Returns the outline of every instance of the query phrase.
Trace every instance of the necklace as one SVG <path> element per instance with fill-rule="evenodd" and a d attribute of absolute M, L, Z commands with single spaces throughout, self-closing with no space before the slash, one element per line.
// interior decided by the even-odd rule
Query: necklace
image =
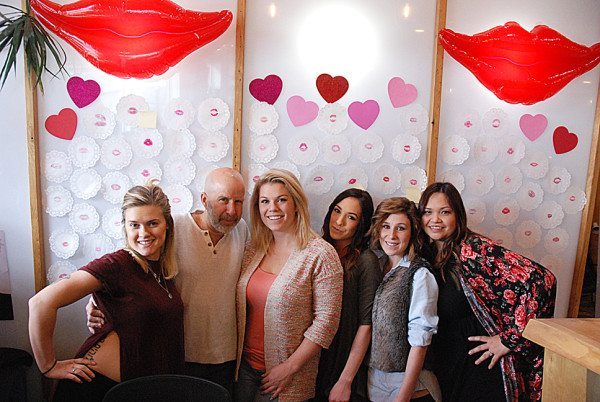
<path fill-rule="evenodd" d="M 169 299 L 172 299 L 172 295 L 170 291 L 168 289 L 166 282 L 162 273 L 161 269 L 160 274 L 156 274 L 153 269 L 149 267 L 149 270 L 158 284 L 168 295 Z"/>

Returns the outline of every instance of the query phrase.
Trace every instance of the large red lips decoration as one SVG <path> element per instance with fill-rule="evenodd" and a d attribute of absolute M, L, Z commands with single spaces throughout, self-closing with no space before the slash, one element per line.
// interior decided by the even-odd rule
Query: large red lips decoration
<path fill-rule="evenodd" d="M 146 78 L 162 74 L 192 52 L 219 37 L 230 26 L 233 16 L 229 10 L 217 12 L 199 12 L 187 10 L 168 0 L 83 0 L 61 6 L 49 0 L 31 0 L 31 7 L 37 19 L 50 30 L 70 44 L 93 65 L 105 72 L 123 78 Z"/>
<path fill-rule="evenodd" d="M 441 30 L 438 36 L 441 44 L 450 55 L 474 74 L 477 79 L 500 99 L 509 103 L 530 105 L 551 97 L 578 76 L 594 68 L 600 61 L 600 43 L 588 47 L 575 43 L 554 30 L 544 25 L 538 25 L 530 33 L 515 22 L 508 23 L 471 36 L 460 34 L 448 29 Z"/>

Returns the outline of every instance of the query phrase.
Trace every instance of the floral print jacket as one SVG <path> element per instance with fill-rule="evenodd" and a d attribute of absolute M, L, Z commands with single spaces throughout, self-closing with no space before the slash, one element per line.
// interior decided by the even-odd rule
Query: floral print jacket
<path fill-rule="evenodd" d="M 537 401 L 541 399 L 543 349 L 521 336 L 529 319 L 536 318 L 549 318 L 553 316 L 556 293 L 556 283 L 555 276 L 541 265 L 521 255 L 506 249 L 489 239 L 472 233 L 462 244 L 459 257 L 462 268 L 460 278 L 466 296 L 476 316 L 490 336 L 499 334 L 502 343 L 512 351 L 500 359 L 507 401 Z"/>

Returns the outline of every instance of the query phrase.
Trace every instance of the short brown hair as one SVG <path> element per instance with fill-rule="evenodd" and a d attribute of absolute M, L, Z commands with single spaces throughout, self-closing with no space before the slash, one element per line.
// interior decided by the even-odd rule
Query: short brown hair
<path fill-rule="evenodd" d="M 404 197 L 391 197 L 380 202 L 376 209 L 372 219 L 372 224 L 368 234 L 370 241 L 371 248 L 376 249 L 381 249 L 379 241 L 381 230 L 384 222 L 390 215 L 397 214 L 402 214 L 406 215 L 410 223 L 410 241 L 408 247 L 408 257 L 411 261 L 416 257 L 417 251 L 415 247 L 419 230 L 419 223 L 416 206 L 413 202 Z"/>

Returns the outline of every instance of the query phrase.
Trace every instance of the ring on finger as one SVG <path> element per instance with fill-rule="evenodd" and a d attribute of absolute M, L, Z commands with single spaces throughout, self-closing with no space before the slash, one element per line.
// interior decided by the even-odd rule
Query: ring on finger
<path fill-rule="evenodd" d="M 75 374 L 76 368 L 77 367 L 73 367 L 71 371 L 72 374 Z"/>
<path fill-rule="evenodd" d="M 491 358 L 492 357 L 494 356 L 494 353 L 488 350 L 488 352 Z"/>

